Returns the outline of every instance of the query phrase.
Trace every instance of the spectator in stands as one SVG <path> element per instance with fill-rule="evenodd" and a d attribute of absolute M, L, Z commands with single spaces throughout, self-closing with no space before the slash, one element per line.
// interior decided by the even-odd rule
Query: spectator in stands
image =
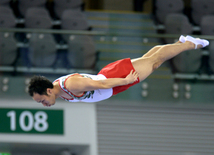
<path fill-rule="evenodd" d="M 45 106 L 49 107 L 55 104 L 56 98 L 61 98 L 67 101 L 74 102 L 96 102 L 107 99 L 113 95 L 115 95 L 142 81 L 146 78 L 165 61 L 174 57 L 180 53 L 188 50 L 202 48 L 209 45 L 209 41 L 202 39 L 197 39 L 190 36 L 180 36 L 178 43 L 163 45 L 155 46 L 144 55 L 140 58 L 132 59 L 129 58 L 120 60 L 109 64 L 100 71 L 97 75 L 83 74 L 79 74 L 77 73 L 64 76 L 57 79 L 53 83 L 44 77 L 42 76 L 36 76 L 32 78 L 29 84 L 29 93 L 36 102 L 41 103 Z"/>

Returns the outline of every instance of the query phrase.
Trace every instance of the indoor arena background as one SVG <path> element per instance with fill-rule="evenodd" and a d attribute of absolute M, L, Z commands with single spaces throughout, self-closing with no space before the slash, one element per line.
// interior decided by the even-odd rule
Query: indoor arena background
<path fill-rule="evenodd" d="M 0 0 L 0 155 L 214 155 L 214 150 L 214 27 L 214 5 L 213 0 Z M 209 40 L 211 45 L 202 49 L 187 51 L 166 62 L 144 81 L 128 90 L 109 99 L 98 103 L 70 103 L 58 99 L 55 106 L 47 108 L 33 101 L 27 93 L 27 88 L 30 78 L 34 75 L 42 75 L 47 77 L 52 81 L 60 76 L 77 72 L 95 74 L 103 67 L 109 63 L 119 59 L 140 57 L 153 47 L 157 45 L 176 42 L 181 34 L 194 36 Z"/>

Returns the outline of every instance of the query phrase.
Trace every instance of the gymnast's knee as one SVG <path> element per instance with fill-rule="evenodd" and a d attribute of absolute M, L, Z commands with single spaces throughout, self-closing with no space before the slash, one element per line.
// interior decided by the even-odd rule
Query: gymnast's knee
<path fill-rule="evenodd" d="M 152 69 L 153 71 L 160 67 L 162 63 L 161 62 L 157 62 L 153 64 Z"/>

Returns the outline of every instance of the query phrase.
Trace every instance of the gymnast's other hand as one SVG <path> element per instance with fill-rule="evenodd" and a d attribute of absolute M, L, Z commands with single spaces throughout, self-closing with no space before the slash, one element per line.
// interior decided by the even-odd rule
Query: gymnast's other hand
<path fill-rule="evenodd" d="M 131 70 L 131 72 L 127 75 L 125 79 L 127 80 L 127 84 L 130 84 L 138 80 L 139 74 L 139 73 L 133 70 Z"/>

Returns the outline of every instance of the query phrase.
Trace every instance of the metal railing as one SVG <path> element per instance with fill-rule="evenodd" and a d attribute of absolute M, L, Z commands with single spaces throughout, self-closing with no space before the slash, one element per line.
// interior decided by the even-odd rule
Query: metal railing
<path fill-rule="evenodd" d="M 102 36 L 119 36 L 134 37 L 138 37 L 155 38 L 175 38 L 175 39 L 179 37 L 181 35 L 179 34 L 143 34 L 137 33 L 139 34 L 123 33 L 115 33 L 111 32 L 97 31 L 89 31 L 71 30 L 67 30 L 45 29 L 38 29 L 20 28 L 0 28 L 0 32 L 4 32 L 29 33 L 41 33 L 58 34 L 63 34 L 80 35 L 85 35 Z M 213 40 L 214 40 L 214 36 L 210 35 L 191 35 L 194 37 L 199 37 L 204 39 Z M 183 35 L 185 35 L 184 33 Z"/>

